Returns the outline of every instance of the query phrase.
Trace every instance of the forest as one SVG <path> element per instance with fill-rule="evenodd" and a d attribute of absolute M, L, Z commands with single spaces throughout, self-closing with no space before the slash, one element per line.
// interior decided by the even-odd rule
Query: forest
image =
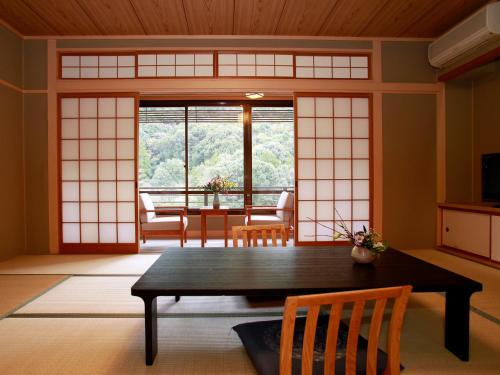
<path fill-rule="evenodd" d="M 208 180 L 217 175 L 225 176 L 237 184 L 236 190 L 243 190 L 244 176 L 244 166 L 243 115 L 241 107 L 188 107 L 188 161 L 188 182 L 189 190 L 199 190 Z M 141 108 L 140 114 L 139 155 L 139 182 L 141 191 L 152 187 L 157 190 L 177 188 L 184 191 L 185 183 L 185 120 L 183 107 Z M 283 108 L 275 112 L 272 108 L 254 108 L 252 115 L 252 180 L 253 190 L 274 188 L 278 193 L 273 195 L 253 194 L 253 204 L 275 204 L 280 190 L 293 188 L 294 180 L 293 108 Z M 239 194 L 222 197 L 221 201 L 233 207 L 243 207 L 243 196 Z M 184 195 L 179 194 L 166 197 L 155 197 L 165 203 L 184 203 Z M 189 206 L 196 207 L 203 204 L 203 196 L 190 196 Z"/>

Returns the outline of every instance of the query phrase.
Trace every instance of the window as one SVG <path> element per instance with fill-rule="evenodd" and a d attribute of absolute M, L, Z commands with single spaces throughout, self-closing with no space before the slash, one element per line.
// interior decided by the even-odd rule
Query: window
<path fill-rule="evenodd" d="M 137 77 L 213 77 L 213 63 L 214 57 L 213 53 L 200 53 L 184 52 L 182 53 L 160 53 L 162 54 L 150 53 L 138 54 L 138 64 Z"/>
<path fill-rule="evenodd" d="M 218 75 L 221 77 L 288 77 L 293 78 L 293 53 L 284 54 L 264 53 L 259 54 L 251 53 L 242 53 L 218 52 Z"/>
<path fill-rule="evenodd" d="M 217 175 L 227 176 L 238 185 L 229 194 L 220 196 L 222 204 L 241 211 L 245 204 L 264 205 L 275 205 L 282 190 L 293 190 L 294 171 L 293 120 L 293 108 L 290 102 L 257 103 L 233 102 L 176 103 L 172 102 L 143 101 L 140 108 L 139 173 L 139 186 L 141 191 L 151 193 L 154 201 L 162 205 L 186 205 L 192 210 L 211 203 L 213 197 L 201 188 L 209 179 Z"/>
<path fill-rule="evenodd" d="M 303 78 L 328 79 L 369 79 L 369 55 L 350 56 L 346 55 L 336 55 L 322 54 L 320 55 L 296 55 L 296 78 Z"/>
<path fill-rule="evenodd" d="M 67 55 L 61 55 L 61 59 L 60 64 L 61 68 L 60 73 L 60 78 L 65 79 L 98 79 L 135 78 L 135 54 L 125 54 L 111 55 L 107 54 L 99 55 L 79 55 L 69 54 Z"/>
<path fill-rule="evenodd" d="M 188 108 L 188 161 L 189 185 L 188 190 L 194 194 L 189 194 L 188 207 L 197 208 L 207 204 L 205 192 L 200 193 L 200 187 L 216 175 L 226 176 L 232 181 L 236 183 L 240 194 L 220 195 L 221 204 L 234 208 L 242 207 L 244 200 L 243 194 L 244 178 L 244 172 L 243 153 L 244 149 L 243 134 L 243 106 L 194 106 Z"/>
<path fill-rule="evenodd" d="M 165 194 L 155 195 L 155 201 L 161 205 L 185 205 L 185 182 L 186 178 L 185 167 L 185 107 L 149 107 L 140 109 L 139 146 L 139 180 L 141 190 L 154 194 L 159 191 L 169 193 Z"/>
<path fill-rule="evenodd" d="M 293 107 L 253 107 L 252 112 L 252 201 L 253 205 L 276 205 L 281 190 L 293 190 L 294 180 L 294 148 Z"/>

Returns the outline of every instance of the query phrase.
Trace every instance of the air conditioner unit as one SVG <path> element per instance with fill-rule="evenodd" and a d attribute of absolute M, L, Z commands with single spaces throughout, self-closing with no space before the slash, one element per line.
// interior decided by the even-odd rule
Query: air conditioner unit
<path fill-rule="evenodd" d="M 500 2 L 495 2 L 487 5 L 448 31 L 429 45 L 428 52 L 429 61 L 431 65 L 438 68 L 442 68 L 459 56 L 475 48 L 483 45 L 499 37 L 500 35 Z"/>

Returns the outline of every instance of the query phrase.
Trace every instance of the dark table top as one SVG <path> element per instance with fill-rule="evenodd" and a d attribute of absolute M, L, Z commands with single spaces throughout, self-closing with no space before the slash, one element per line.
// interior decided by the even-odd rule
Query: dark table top
<path fill-rule="evenodd" d="M 132 295 L 143 297 L 152 297 L 164 295 L 241 295 L 280 296 L 306 294 L 405 285 L 413 285 L 413 292 L 482 291 L 482 284 L 394 249 L 389 249 L 372 264 L 366 265 L 355 264 L 350 255 L 351 247 L 287 247 L 285 248 L 183 248 L 167 249 L 160 257 L 132 287 Z"/>

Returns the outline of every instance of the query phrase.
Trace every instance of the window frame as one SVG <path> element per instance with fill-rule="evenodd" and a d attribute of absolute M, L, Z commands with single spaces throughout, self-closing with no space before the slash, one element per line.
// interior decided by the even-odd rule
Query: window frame
<path fill-rule="evenodd" d="M 185 181 L 183 191 L 148 190 L 147 192 L 151 193 L 172 194 L 176 193 L 179 195 L 184 194 L 185 198 L 185 204 L 188 208 L 188 214 L 199 214 L 201 209 L 197 208 L 189 207 L 189 195 L 195 195 L 204 193 L 204 190 L 189 190 L 189 167 L 188 140 L 189 136 L 188 113 L 188 108 L 196 106 L 216 106 L 220 107 L 227 106 L 241 106 L 243 110 L 243 161 L 244 183 L 243 189 L 239 190 L 234 190 L 234 194 L 243 194 L 243 208 L 231 208 L 228 214 L 239 215 L 245 214 L 245 206 L 252 205 L 252 197 L 254 193 L 252 183 L 252 107 L 290 107 L 295 111 L 293 99 L 287 100 L 179 100 L 160 100 L 153 98 L 140 98 L 139 108 L 150 107 L 184 107 L 185 115 L 184 125 L 185 127 L 185 153 L 184 157 Z M 279 190 L 256 190 L 256 194 L 277 193 Z M 291 123 L 292 131 L 294 126 L 294 122 Z M 294 191 L 296 186 L 289 187 Z M 137 123 L 140 125 L 140 118 Z M 139 186 L 140 193 L 142 188 Z"/>

